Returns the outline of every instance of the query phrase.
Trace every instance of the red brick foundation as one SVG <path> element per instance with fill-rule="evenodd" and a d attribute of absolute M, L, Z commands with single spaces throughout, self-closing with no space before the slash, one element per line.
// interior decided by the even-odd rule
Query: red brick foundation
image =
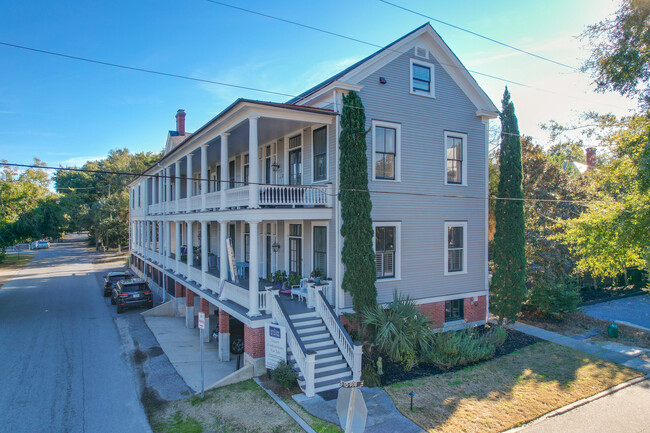
<path fill-rule="evenodd" d="M 200 311 L 204 313 L 205 313 L 206 317 L 209 316 L 209 308 L 210 304 L 208 300 L 204 298 L 201 298 L 200 301 Z"/>
<path fill-rule="evenodd" d="M 186 290 L 186 306 L 191 307 L 195 306 L 194 305 L 194 294 L 191 290 L 187 289 Z"/>
<path fill-rule="evenodd" d="M 261 358 L 265 356 L 264 328 L 251 328 L 245 324 L 244 329 L 244 350 L 250 357 L 254 359 Z"/>
<path fill-rule="evenodd" d="M 428 316 L 428 318 L 434 322 L 433 327 L 438 329 L 444 325 L 445 311 L 445 301 L 439 302 L 424 304 L 418 306 L 422 314 Z"/>
<path fill-rule="evenodd" d="M 221 309 L 218 311 L 219 331 L 221 333 L 229 333 L 229 314 L 225 311 Z"/>
<path fill-rule="evenodd" d="M 475 302 L 473 298 L 466 298 L 464 301 L 464 309 L 465 319 L 468 323 L 473 322 L 485 320 L 486 316 L 487 307 L 486 303 L 488 298 L 485 295 L 477 297 Z"/>
<path fill-rule="evenodd" d="M 174 296 L 177 298 L 186 296 L 185 295 L 185 287 L 177 281 L 175 281 L 174 289 L 175 291 Z"/>

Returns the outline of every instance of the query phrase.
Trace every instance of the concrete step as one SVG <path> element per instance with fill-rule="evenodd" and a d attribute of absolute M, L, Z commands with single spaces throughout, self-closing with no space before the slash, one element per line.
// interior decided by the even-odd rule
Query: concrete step
<path fill-rule="evenodd" d="M 304 344 L 307 349 L 312 349 L 312 350 L 317 347 L 324 346 L 325 344 L 332 345 L 334 344 L 332 337 L 328 335 L 325 335 L 320 338 L 310 340 L 306 340 L 302 339 Z"/>
<path fill-rule="evenodd" d="M 344 360 L 342 354 L 339 352 L 326 352 L 328 353 L 317 354 L 315 358 L 316 360 L 316 365 L 319 365 L 321 363 L 325 363 L 335 361 L 339 361 Z M 290 351 L 287 358 L 290 363 L 295 363 L 295 358 Z"/>
<path fill-rule="evenodd" d="M 327 329 L 323 323 L 322 322 L 318 324 L 305 325 L 301 326 L 294 326 L 299 336 L 301 336 L 307 333 L 319 331 L 319 332 L 328 333 Z"/>
<path fill-rule="evenodd" d="M 315 372 L 315 377 L 316 383 L 332 379 L 346 377 L 351 374 L 349 368 L 344 367 L 334 370 L 330 370 Z M 302 374 L 299 374 L 298 380 L 304 381 L 304 378 Z"/>
<path fill-rule="evenodd" d="M 293 324 L 296 329 L 301 328 L 305 326 L 311 325 L 313 326 L 323 324 L 322 319 L 319 317 L 314 316 L 312 317 L 307 317 L 296 319 L 291 319 L 291 320 Z"/>
<path fill-rule="evenodd" d="M 311 310 L 307 312 L 290 314 L 289 316 L 292 321 L 299 319 L 310 317 L 318 317 L 318 315 L 316 314 L 314 309 L 311 309 Z"/>
<path fill-rule="evenodd" d="M 312 341 L 319 338 L 326 337 L 331 338 L 330 334 L 325 330 L 323 330 L 319 329 L 314 331 L 308 330 L 307 330 L 303 333 L 299 332 L 299 336 L 302 341 L 306 343 L 308 341 Z"/>

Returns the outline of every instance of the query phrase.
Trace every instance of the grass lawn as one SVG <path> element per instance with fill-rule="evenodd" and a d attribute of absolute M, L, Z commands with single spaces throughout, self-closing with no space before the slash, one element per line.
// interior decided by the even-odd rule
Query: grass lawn
<path fill-rule="evenodd" d="M 177 433 L 199 433 L 203 432 L 238 433 L 259 432 L 296 433 L 303 432 L 302 428 L 252 380 L 242 382 L 213 390 L 206 391 L 204 400 L 196 396 L 181 400 L 163 403 L 149 411 L 149 420 L 154 432 Z"/>
<path fill-rule="evenodd" d="M 7 254 L 2 262 L 0 262 L 0 288 L 8 281 L 12 278 L 15 272 L 27 264 L 36 255 L 33 253 L 22 253 L 20 254 Z"/>
<path fill-rule="evenodd" d="M 458 371 L 396 383 L 385 388 L 401 412 L 429 432 L 498 432 L 523 424 L 555 409 L 589 396 L 636 377 L 643 376 L 640 372 L 548 342 L 532 345 L 498 358 Z M 414 410 L 410 412 L 410 398 L 408 394 L 412 391 L 416 394 L 413 402 Z"/>

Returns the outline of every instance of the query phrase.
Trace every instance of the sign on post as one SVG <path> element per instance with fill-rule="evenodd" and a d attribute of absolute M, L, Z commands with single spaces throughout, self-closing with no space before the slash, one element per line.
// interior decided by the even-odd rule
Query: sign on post
<path fill-rule="evenodd" d="M 199 312 L 198 315 L 198 328 L 202 330 L 205 329 L 205 313 L 203 312 Z"/>
<path fill-rule="evenodd" d="M 286 330 L 284 326 L 267 323 L 265 325 L 265 366 L 269 369 L 273 369 L 277 367 L 278 363 L 282 361 L 286 362 L 287 347 L 286 336 Z"/>
<path fill-rule="evenodd" d="M 361 392 L 356 386 L 358 383 L 351 384 L 343 383 L 343 387 L 339 389 L 336 409 L 340 421 L 340 425 L 346 433 L 362 433 L 365 429 L 367 417 L 367 408 Z"/>

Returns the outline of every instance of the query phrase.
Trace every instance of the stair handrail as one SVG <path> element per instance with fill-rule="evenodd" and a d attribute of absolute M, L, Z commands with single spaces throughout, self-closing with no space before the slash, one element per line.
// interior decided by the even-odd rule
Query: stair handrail
<path fill-rule="evenodd" d="M 274 298 L 277 308 L 281 313 L 280 317 L 274 317 L 281 325 L 285 326 L 286 330 L 287 342 L 305 379 L 305 394 L 308 398 L 314 396 L 315 380 L 315 358 L 316 352 L 306 348 L 292 322 L 288 313 L 285 308 L 281 303 L 279 295 L 275 295 Z"/>
<path fill-rule="evenodd" d="M 361 375 L 362 355 L 362 345 L 359 343 L 354 343 L 337 316 L 333 308 L 322 291 L 321 287 L 317 287 L 318 296 L 316 298 L 316 310 L 322 319 L 353 373 L 353 380 L 360 380 Z"/>

